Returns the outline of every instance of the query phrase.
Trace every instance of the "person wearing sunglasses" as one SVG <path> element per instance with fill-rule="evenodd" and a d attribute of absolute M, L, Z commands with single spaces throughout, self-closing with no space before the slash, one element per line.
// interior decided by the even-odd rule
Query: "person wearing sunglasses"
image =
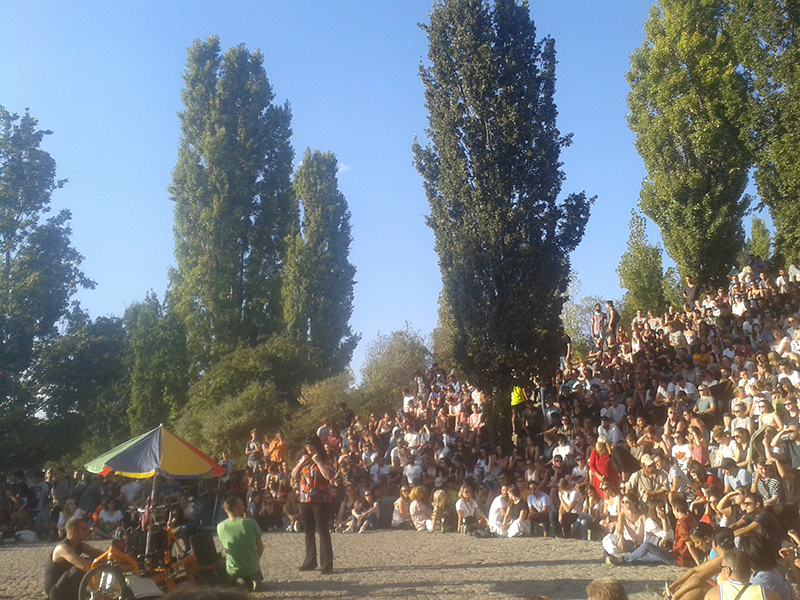
<path fill-rule="evenodd" d="M 783 540 L 783 529 L 776 517 L 764 509 L 764 500 L 760 494 L 751 492 L 746 495 L 743 504 L 745 515 L 731 527 L 737 537 L 748 537 L 758 533 L 763 535 L 767 541 L 770 554 L 777 556 Z"/>
<path fill-rule="evenodd" d="M 749 600 L 777 600 L 781 598 L 775 592 L 758 584 L 751 583 L 751 561 L 745 553 L 739 550 L 733 549 L 724 552 L 717 580 L 719 587 L 710 589 L 705 596 L 706 600 L 726 599 Z"/>

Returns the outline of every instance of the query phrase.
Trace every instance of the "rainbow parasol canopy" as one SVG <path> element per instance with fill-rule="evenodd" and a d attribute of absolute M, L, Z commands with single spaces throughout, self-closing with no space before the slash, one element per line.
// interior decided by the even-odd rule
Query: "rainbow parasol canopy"
<path fill-rule="evenodd" d="M 113 471 L 122 476 L 142 479 L 158 474 L 174 478 L 189 478 L 207 474 L 212 476 L 225 475 L 225 469 L 191 444 L 160 426 L 124 443 L 86 464 L 87 471 L 104 475 Z"/>

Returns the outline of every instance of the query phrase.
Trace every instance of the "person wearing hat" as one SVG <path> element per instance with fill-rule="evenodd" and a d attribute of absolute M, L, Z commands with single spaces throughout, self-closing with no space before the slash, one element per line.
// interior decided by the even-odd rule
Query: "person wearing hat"
<path fill-rule="evenodd" d="M 627 490 L 634 493 L 639 497 L 642 504 L 646 504 L 652 498 L 666 495 L 667 491 L 668 478 L 666 473 L 657 469 L 653 457 L 649 454 L 643 454 L 640 460 L 641 469 L 633 474 L 628 481 Z"/>

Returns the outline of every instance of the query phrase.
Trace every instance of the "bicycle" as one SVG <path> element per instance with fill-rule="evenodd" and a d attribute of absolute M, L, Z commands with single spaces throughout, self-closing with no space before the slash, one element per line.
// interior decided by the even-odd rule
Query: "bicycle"
<path fill-rule="evenodd" d="M 79 594 L 79 600 L 129 600 L 134 597 L 127 580 L 132 576 L 149 579 L 160 589 L 170 592 L 176 587 L 178 578 L 182 575 L 190 577 L 196 569 L 191 568 L 196 559 L 192 553 L 187 535 L 169 524 L 170 518 L 164 519 L 164 515 L 168 513 L 169 506 L 157 506 L 152 513 L 156 517 L 153 522 L 145 525 L 150 531 L 151 551 L 146 554 L 146 544 L 147 532 L 137 527 L 129 527 L 124 537 L 116 535 L 109 550 L 95 559 L 91 568 L 82 579 Z M 142 510 L 139 521 L 148 511 Z M 125 551 L 122 550 L 123 540 Z"/>

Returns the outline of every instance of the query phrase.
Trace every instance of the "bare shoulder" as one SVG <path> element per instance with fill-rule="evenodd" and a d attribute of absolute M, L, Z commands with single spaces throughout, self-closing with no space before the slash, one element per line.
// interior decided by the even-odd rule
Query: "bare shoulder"
<path fill-rule="evenodd" d="M 78 556 L 74 548 L 66 541 L 62 541 L 53 548 L 52 555 L 52 560 L 57 563 L 65 561 L 72 562 L 70 558 Z"/>

